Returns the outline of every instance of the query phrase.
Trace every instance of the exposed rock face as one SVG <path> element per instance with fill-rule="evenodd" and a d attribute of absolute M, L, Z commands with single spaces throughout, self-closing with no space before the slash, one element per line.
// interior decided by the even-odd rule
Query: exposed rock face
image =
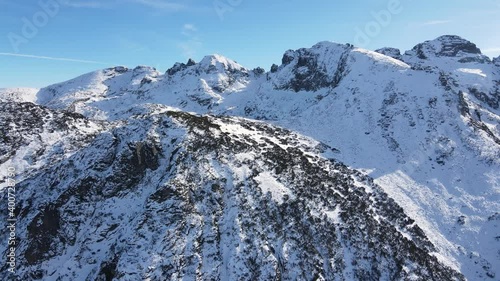
<path fill-rule="evenodd" d="M 437 39 L 424 42 L 417 45 L 410 51 L 406 51 L 406 55 L 418 57 L 420 59 L 431 59 L 434 57 L 453 57 L 458 58 L 460 62 L 477 62 L 484 63 L 489 61 L 489 58 L 483 55 L 478 47 L 473 43 L 458 36 L 452 35 L 446 35 L 437 38 Z"/>
<path fill-rule="evenodd" d="M 260 67 L 258 67 L 252 70 L 252 71 L 255 75 L 259 76 L 265 74 L 266 71 L 262 68 Z"/>
<path fill-rule="evenodd" d="M 166 73 L 169 75 L 173 75 L 180 71 L 187 69 L 188 67 L 196 65 L 196 62 L 193 60 L 191 59 L 190 58 L 186 64 L 177 62 L 177 63 L 173 64 L 175 65 L 169 69 L 168 69 Z"/>
<path fill-rule="evenodd" d="M 270 72 L 278 72 L 274 77 L 275 85 L 276 89 L 281 89 L 292 90 L 296 92 L 303 91 L 315 91 L 324 88 L 334 88 L 340 81 L 343 75 L 345 75 L 346 60 L 352 47 L 347 45 L 340 45 L 327 42 L 323 42 L 314 46 L 310 49 L 289 50 L 283 56 L 280 68 Z"/>
<path fill-rule="evenodd" d="M 117 73 L 126 73 L 129 69 L 127 67 L 123 66 L 117 66 L 109 70 L 113 70 Z"/>
<path fill-rule="evenodd" d="M 272 73 L 276 73 L 278 71 L 279 67 L 278 65 L 274 64 L 271 66 L 270 72 Z"/>
<path fill-rule="evenodd" d="M 398 60 L 402 60 L 402 58 L 401 51 L 398 49 L 396 48 L 386 47 L 377 50 L 374 52 L 380 53 Z"/>
<path fill-rule="evenodd" d="M 19 229 L 27 229 L 18 245 L 18 275 L 21 280 L 74 279 L 90 280 L 187 279 L 214 280 L 334 280 L 339 278 L 362 280 L 374 279 L 463 280 L 461 274 L 441 264 L 432 254 L 436 249 L 414 221 L 368 177 L 322 155 L 332 153 L 329 147 L 277 127 L 240 119 L 198 116 L 176 110 L 131 118 L 126 126 L 118 126 L 95 137 L 92 143 L 68 158 L 57 162 L 19 183 Z M 0 275 L 4 280 L 9 275 L 3 267 Z M 58 260 L 65 261 L 61 267 Z"/>
<path fill-rule="evenodd" d="M 493 63 L 497 66 L 500 66 L 500 56 L 498 57 L 493 59 Z"/>

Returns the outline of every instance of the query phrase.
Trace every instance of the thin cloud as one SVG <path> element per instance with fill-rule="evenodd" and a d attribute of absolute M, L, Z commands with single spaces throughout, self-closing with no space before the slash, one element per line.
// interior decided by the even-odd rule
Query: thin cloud
<path fill-rule="evenodd" d="M 197 30 L 196 26 L 193 24 L 184 24 L 183 28 L 182 29 L 182 35 L 190 37 L 194 36 L 196 34 Z"/>
<path fill-rule="evenodd" d="M 182 26 L 181 34 L 187 38 L 183 41 L 177 44 L 178 48 L 180 49 L 184 57 L 188 58 L 192 58 L 196 56 L 197 51 L 201 49 L 203 45 L 201 41 L 198 36 L 198 28 L 193 24 L 187 23 Z"/>
<path fill-rule="evenodd" d="M 180 50 L 185 58 L 194 58 L 197 54 L 198 50 L 202 47 L 202 43 L 200 41 L 194 40 L 188 40 L 190 41 L 181 42 L 177 45 Z"/>
<path fill-rule="evenodd" d="M 93 8 L 97 9 L 104 8 L 110 8 L 117 2 L 113 1 L 86 1 L 70 0 L 66 0 L 62 3 L 66 6 L 74 8 Z"/>
<path fill-rule="evenodd" d="M 152 8 L 165 10 L 176 11 L 186 8 L 187 7 L 182 4 L 170 1 L 154 0 L 129 0 L 129 2 L 140 4 L 151 7 Z"/>
<path fill-rule="evenodd" d="M 428 21 L 421 24 L 423 26 L 427 26 L 438 25 L 450 23 L 452 22 L 449 20 L 431 20 L 433 21 Z"/>
<path fill-rule="evenodd" d="M 25 54 L 9 53 L 0 52 L 0 56 L 20 57 L 27 58 L 42 59 L 46 60 L 61 61 L 74 62 L 92 64 L 98 64 L 107 65 L 110 63 L 101 62 L 97 61 L 87 60 L 68 58 L 64 58 L 54 57 L 42 56 Z"/>
<path fill-rule="evenodd" d="M 75 8 L 112 8 L 124 2 L 145 6 L 150 8 L 171 11 L 177 11 L 185 9 L 187 7 L 184 5 L 173 1 L 157 0 L 125 0 L 120 3 L 115 0 L 92 1 L 72 0 L 65 0 L 63 3 L 64 5 Z"/>
<path fill-rule="evenodd" d="M 184 24 L 183 28 L 185 32 L 186 31 L 190 31 L 194 32 L 198 30 L 197 29 L 195 25 L 193 24 Z"/>

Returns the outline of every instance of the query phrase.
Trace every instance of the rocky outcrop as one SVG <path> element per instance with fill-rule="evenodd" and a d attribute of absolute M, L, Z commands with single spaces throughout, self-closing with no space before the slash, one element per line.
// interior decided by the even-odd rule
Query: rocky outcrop
<path fill-rule="evenodd" d="M 274 73 L 275 89 L 292 90 L 296 92 L 303 91 L 315 91 L 326 88 L 335 88 L 338 84 L 345 73 L 347 65 L 346 61 L 349 54 L 353 47 L 349 45 L 342 45 L 325 42 L 316 45 L 309 49 L 288 50 L 282 57 L 282 65 L 277 69 L 275 68 L 270 71 Z"/>
<path fill-rule="evenodd" d="M 493 62 L 496 66 L 500 66 L 500 56 L 495 58 L 494 57 Z"/>
<path fill-rule="evenodd" d="M 470 62 L 486 63 L 490 61 L 488 57 L 483 55 L 478 47 L 473 43 L 458 36 L 452 35 L 445 35 L 433 40 L 426 41 L 417 45 L 411 50 L 406 52 L 404 55 L 416 57 L 421 60 L 430 59 L 434 57 L 450 57 L 457 58 L 459 62 L 465 63 Z"/>
<path fill-rule="evenodd" d="M 402 58 L 401 51 L 398 49 L 396 48 L 386 47 L 384 48 L 383 48 L 375 50 L 375 52 L 391 57 L 398 60 L 403 60 Z"/>
<path fill-rule="evenodd" d="M 177 62 L 177 63 L 173 64 L 175 65 L 166 71 L 166 73 L 169 75 L 173 75 L 180 71 L 184 70 L 191 66 L 193 66 L 196 64 L 194 60 L 191 59 L 190 58 L 186 64 Z"/>

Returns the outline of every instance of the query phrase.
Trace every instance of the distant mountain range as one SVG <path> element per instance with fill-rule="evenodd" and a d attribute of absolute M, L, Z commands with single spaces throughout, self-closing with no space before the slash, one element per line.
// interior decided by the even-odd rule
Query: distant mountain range
<path fill-rule="evenodd" d="M 177 63 L 164 74 L 146 65 L 131 69 L 122 66 L 101 70 L 41 89 L 0 89 L 0 200 L 7 202 L 7 168 L 16 168 L 17 261 L 15 277 L 24 280 L 500 280 L 500 58 L 490 59 L 474 44 L 457 36 L 448 35 L 421 43 L 405 53 L 392 47 L 374 51 L 323 41 L 309 48 L 286 51 L 280 64 L 265 68 L 248 69 L 221 55 L 206 56 L 199 62 Z M 8 264 L 1 264 L 0 279 L 12 278 Z M 6 223 L 9 214 L 6 208 L 1 208 L 0 219 Z M 7 243 L 0 243 L 0 251 L 5 257 L 9 251 Z M 1 231 L 0 241 L 7 241 L 9 232 Z"/>

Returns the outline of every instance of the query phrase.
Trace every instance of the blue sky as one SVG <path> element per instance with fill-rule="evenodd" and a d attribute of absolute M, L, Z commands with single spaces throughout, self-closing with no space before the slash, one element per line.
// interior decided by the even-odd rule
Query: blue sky
<path fill-rule="evenodd" d="M 341 43 L 352 43 L 370 49 L 388 46 L 408 50 L 418 43 L 446 34 L 456 34 L 474 42 L 490 57 L 500 55 L 500 0 L 421 0 L 359 0 L 343 1 L 321 0 L 314 1 L 296 0 L 183 0 L 10 0 L 0 0 L 0 87 L 40 87 L 69 79 L 90 71 L 116 65 L 134 66 L 147 64 L 163 72 L 178 61 L 185 62 L 190 56 L 198 62 L 204 55 L 217 53 L 233 59 L 249 68 L 260 66 L 268 69 L 272 63 L 279 63 L 285 50 L 309 47 L 320 41 L 331 41 Z"/>

